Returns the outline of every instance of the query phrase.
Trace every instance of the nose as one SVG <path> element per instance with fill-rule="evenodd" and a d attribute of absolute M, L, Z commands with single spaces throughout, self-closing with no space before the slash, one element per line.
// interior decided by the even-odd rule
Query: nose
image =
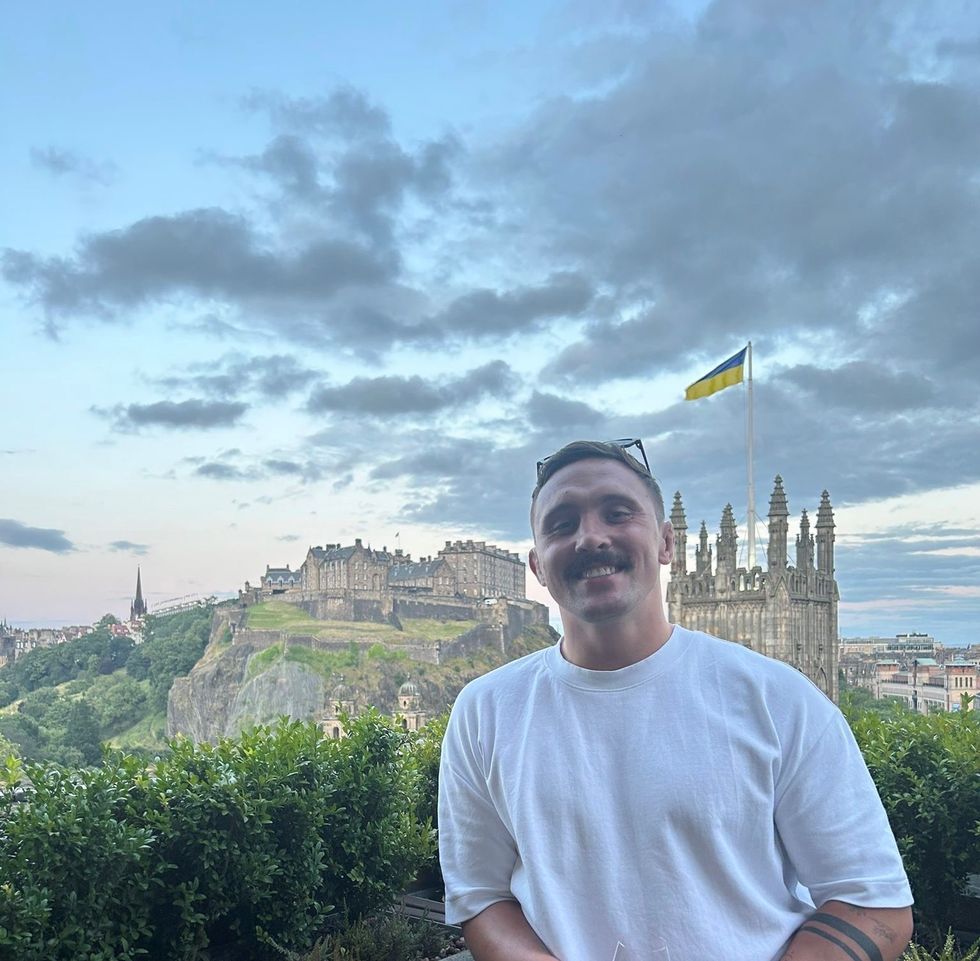
<path fill-rule="evenodd" d="M 589 512 L 580 518 L 575 545 L 576 552 L 590 552 L 606 548 L 610 546 L 607 528 L 601 517 Z"/>

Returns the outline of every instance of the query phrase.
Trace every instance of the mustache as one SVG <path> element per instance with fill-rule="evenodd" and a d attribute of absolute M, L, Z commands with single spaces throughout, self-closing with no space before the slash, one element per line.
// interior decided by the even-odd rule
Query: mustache
<path fill-rule="evenodd" d="M 577 556 L 565 569 L 566 578 L 580 578 L 585 571 L 597 566 L 601 567 L 608 566 L 619 568 L 628 568 L 628 557 L 621 552 L 613 550 L 600 550 Z"/>

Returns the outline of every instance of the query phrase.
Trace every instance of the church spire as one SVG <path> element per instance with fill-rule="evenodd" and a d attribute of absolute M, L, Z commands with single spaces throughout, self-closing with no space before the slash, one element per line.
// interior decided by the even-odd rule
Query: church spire
<path fill-rule="evenodd" d="M 712 551 L 708 544 L 708 534 L 705 522 L 702 520 L 699 536 L 699 545 L 696 549 L 696 574 L 706 573 L 710 574 L 712 571 Z"/>
<path fill-rule="evenodd" d="M 813 568 L 813 558 L 814 539 L 810 532 L 809 519 L 805 508 L 801 516 L 800 532 L 796 540 L 796 566 L 799 571 L 807 571 Z"/>
<path fill-rule="evenodd" d="M 769 570 L 773 571 L 785 569 L 787 565 L 788 506 L 780 475 L 776 475 L 769 508 L 769 540 L 767 553 Z"/>
<path fill-rule="evenodd" d="M 834 531 L 835 525 L 828 490 L 823 490 L 816 523 L 817 565 L 820 571 L 832 576 L 834 572 Z"/>
<path fill-rule="evenodd" d="M 147 606 L 143 598 L 141 582 L 141 571 L 138 565 L 137 581 L 135 597 L 131 605 L 130 620 L 132 621 L 147 614 Z"/>
<path fill-rule="evenodd" d="M 720 571 L 723 567 L 727 573 L 732 573 L 737 567 L 737 540 L 736 525 L 732 506 L 729 502 L 724 508 L 721 520 L 720 534 L 717 540 L 717 564 Z"/>
<path fill-rule="evenodd" d="M 687 530 L 686 517 L 681 497 L 681 493 L 677 491 L 674 496 L 670 519 L 675 535 L 675 549 L 671 567 L 671 574 L 685 574 L 687 570 L 686 544 Z"/>

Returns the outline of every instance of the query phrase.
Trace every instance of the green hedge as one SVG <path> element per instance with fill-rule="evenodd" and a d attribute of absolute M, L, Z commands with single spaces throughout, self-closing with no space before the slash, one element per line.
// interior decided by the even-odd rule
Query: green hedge
<path fill-rule="evenodd" d="M 351 721 L 349 738 L 327 741 L 315 725 L 285 722 L 212 745 L 173 741 L 171 754 L 151 765 L 132 757 L 108 755 L 101 768 L 73 771 L 52 766 L 7 764 L 0 828 L 0 958 L 110 961 L 144 958 L 186 961 L 206 957 L 207 946 L 236 942 L 238 958 L 279 957 L 281 949 L 306 949 L 328 927 L 361 918 L 389 904 L 432 853 L 434 832 L 418 818 L 420 775 L 407 738 L 374 712 Z M 26 776 L 28 803 L 14 803 L 12 794 Z"/>
<path fill-rule="evenodd" d="M 899 709 L 882 714 L 871 711 L 847 712 L 853 730 L 882 799 L 899 846 L 913 890 L 917 923 L 936 932 L 953 926 L 958 895 L 963 891 L 968 874 L 980 872 L 980 716 L 973 711 L 922 715 Z"/>

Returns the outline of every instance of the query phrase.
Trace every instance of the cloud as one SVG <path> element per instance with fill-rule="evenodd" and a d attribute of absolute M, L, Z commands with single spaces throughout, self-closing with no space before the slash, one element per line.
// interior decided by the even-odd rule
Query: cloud
<path fill-rule="evenodd" d="M 128 431 L 155 426 L 179 430 L 210 429 L 234 426 L 248 408 L 247 404 L 236 402 L 213 401 L 190 399 L 183 401 L 160 401 L 148 404 L 117 405 L 109 409 L 93 408 L 94 413 L 112 420 L 114 430 Z"/>
<path fill-rule="evenodd" d="M 351 86 L 340 86 L 325 97 L 303 97 L 291 98 L 277 91 L 254 90 L 241 102 L 247 110 L 266 112 L 276 125 L 289 130 L 348 140 L 384 138 L 390 136 L 390 120 L 385 109 L 371 103 L 363 92 Z"/>
<path fill-rule="evenodd" d="M 606 416 L 582 402 L 570 400 L 553 394 L 534 391 L 527 406 L 528 419 L 536 427 L 542 429 L 556 429 L 567 430 L 580 427 L 586 428 L 597 426 Z"/>
<path fill-rule="evenodd" d="M 77 548 L 65 535 L 63 530 L 32 527 L 10 518 L 0 518 L 0 545 L 16 548 L 30 548 L 60 554 L 73 552 Z"/>
<path fill-rule="evenodd" d="M 53 146 L 48 146 L 42 148 L 32 147 L 30 151 L 31 164 L 36 168 L 44 170 L 57 177 L 71 176 L 82 183 L 109 186 L 118 176 L 118 170 L 114 164 L 107 162 L 98 162 L 69 150 Z"/>
<path fill-rule="evenodd" d="M 192 363 L 187 366 L 187 373 L 160 378 L 155 382 L 160 386 L 172 390 L 193 389 L 211 396 L 224 398 L 237 397 L 247 393 L 255 393 L 267 399 L 281 399 L 308 386 L 317 375 L 315 371 L 303 365 L 293 356 L 282 354 L 247 356 L 235 353 L 213 361 Z"/>
<path fill-rule="evenodd" d="M 245 218 L 213 207 L 166 216 L 147 217 L 123 229 L 89 235 L 80 242 L 74 257 L 45 257 L 7 248 L 0 258 L 0 270 L 7 281 L 23 290 L 52 316 L 82 312 L 110 318 L 120 310 L 141 306 L 169 296 L 185 295 L 206 300 L 223 299 L 242 305 L 267 303 L 294 304 L 328 296 L 349 285 L 376 283 L 389 277 L 393 267 L 360 245 L 341 240 L 319 239 L 293 249 L 277 249 L 264 240 Z"/>
<path fill-rule="evenodd" d="M 582 314 L 592 301 L 594 293 L 589 282 L 582 274 L 575 272 L 554 273 L 543 285 L 521 287 L 502 292 L 484 288 L 471 291 L 455 299 L 440 313 L 431 319 L 432 326 L 448 334 L 466 339 L 499 338 L 515 333 L 525 333 L 547 321 L 562 317 L 576 317 Z"/>
<path fill-rule="evenodd" d="M 277 536 L 276 540 L 283 542 L 291 543 L 296 542 L 302 540 L 301 535 L 291 534 Z"/>
<path fill-rule="evenodd" d="M 111 542 L 108 546 L 109 550 L 116 552 L 124 552 L 142 556 L 147 554 L 149 549 L 148 545 L 136 543 L 126 540 L 118 540 Z"/>
<path fill-rule="evenodd" d="M 248 480 L 253 479 L 253 475 L 248 472 L 234 465 L 217 461 L 209 461 L 195 468 L 194 473 L 199 476 L 219 481 L 242 480 Z"/>
<path fill-rule="evenodd" d="M 514 374 L 506 363 L 498 360 L 474 369 L 458 378 L 434 382 L 416 375 L 407 377 L 392 375 L 372 378 L 358 377 L 341 386 L 316 388 L 310 397 L 306 408 L 312 413 L 351 413 L 374 417 L 403 417 L 429 414 L 471 404 L 485 396 L 499 396 L 511 390 L 515 382 Z"/>

